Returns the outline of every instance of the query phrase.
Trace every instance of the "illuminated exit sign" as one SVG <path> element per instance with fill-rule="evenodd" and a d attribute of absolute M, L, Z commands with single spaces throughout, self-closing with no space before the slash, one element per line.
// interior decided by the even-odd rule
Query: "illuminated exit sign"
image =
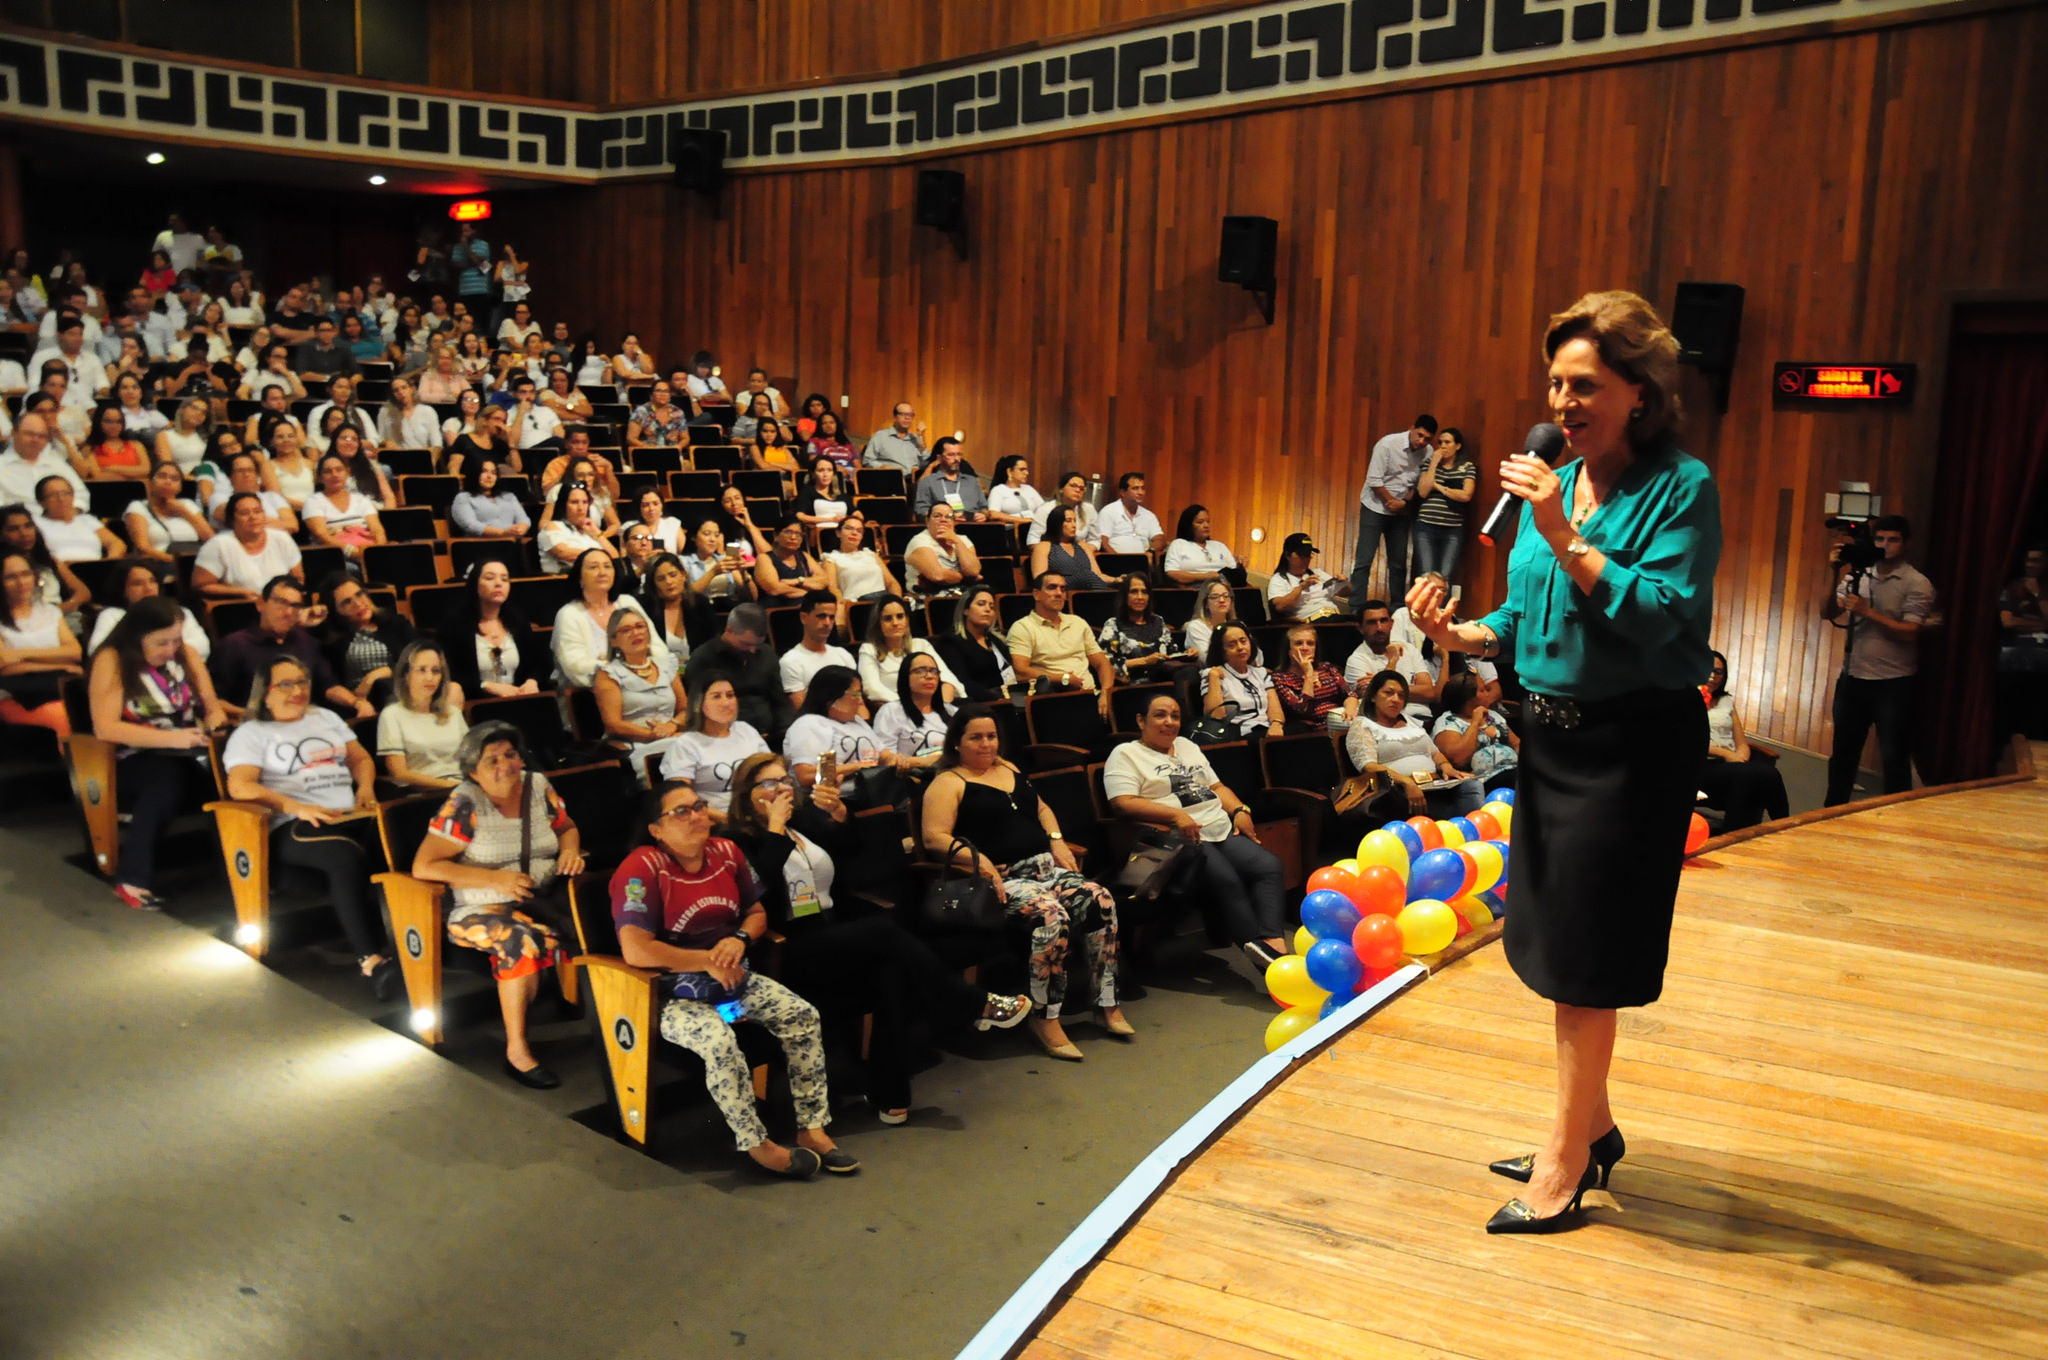
<path fill-rule="evenodd" d="M 1915 372 L 1913 364 L 1860 364 L 1777 363 L 1774 372 L 1774 392 L 1777 399 L 1804 402 L 1903 402 L 1911 400 Z"/>
<path fill-rule="evenodd" d="M 475 222 L 489 219 L 492 214 L 491 202 L 487 200 L 463 200 L 452 203 L 448 210 L 449 219 L 459 222 Z"/>

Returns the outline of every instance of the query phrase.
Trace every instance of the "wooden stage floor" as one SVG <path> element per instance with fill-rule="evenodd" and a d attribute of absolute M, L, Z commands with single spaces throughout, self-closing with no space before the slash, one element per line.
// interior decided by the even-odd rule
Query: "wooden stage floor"
<path fill-rule="evenodd" d="M 1409 991 L 1286 1079 L 1180 1174 L 1065 1296 L 1020 1353 L 1029 1357 L 1629 1357 L 1972 1357 L 2048 1355 L 2048 835 L 2048 782 L 1949 793 L 1777 832 L 1709 853 L 1685 872 L 1666 994 L 1656 1006 L 1623 1014 L 1613 1098 L 1630 1150 L 1586 1228 L 1552 1237 L 1486 1237 L 1481 1225 L 1518 1187 L 1487 1172 L 1488 1160 L 1536 1146 L 1553 1104 L 1550 1024 L 1543 1005 L 1519 986 L 1497 945 L 1480 950 Z"/>

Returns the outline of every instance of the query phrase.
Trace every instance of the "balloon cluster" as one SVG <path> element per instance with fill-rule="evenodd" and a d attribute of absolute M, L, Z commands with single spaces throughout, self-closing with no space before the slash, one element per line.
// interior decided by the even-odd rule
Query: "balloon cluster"
<path fill-rule="evenodd" d="M 1405 957 L 1433 955 L 1503 911 L 1509 871 L 1513 792 L 1505 789 L 1475 813 L 1443 822 L 1420 816 L 1367 833 L 1354 856 L 1317 870 L 1309 879 L 1293 953 L 1277 959 L 1266 971 L 1267 989 L 1282 1009 L 1266 1029 L 1266 1046 L 1270 1053 L 1399 968 Z"/>

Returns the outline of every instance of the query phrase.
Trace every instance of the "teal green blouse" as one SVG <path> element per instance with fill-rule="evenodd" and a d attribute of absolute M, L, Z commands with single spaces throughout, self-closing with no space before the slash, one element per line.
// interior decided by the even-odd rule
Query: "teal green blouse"
<path fill-rule="evenodd" d="M 1644 454 L 1629 467 L 1579 533 L 1608 560 L 1590 595 L 1575 586 L 1533 523 L 1532 510 L 1525 504 L 1509 562 L 1506 598 L 1499 608 L 1478 621 L 1494 630 L 1525 688 L 1535 693 L 1593 701 L 1647 688 L 1678 690 L 1702 685 L 1709 669 L 1714 577 L 1722 547 L 1719 491 L 1706 465 L 1679 450 Z M 1565 504 L 1569 506 L 1583 462 L 1575 459 L 1559 470 Z"/>

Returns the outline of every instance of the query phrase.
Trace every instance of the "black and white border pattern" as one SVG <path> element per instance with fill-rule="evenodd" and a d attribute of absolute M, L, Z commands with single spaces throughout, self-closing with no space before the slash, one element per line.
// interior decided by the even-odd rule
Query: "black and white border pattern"
<path fill-rule="evenodd" d="M 1264 101 L 1396 85 L 1425 78 L 1527 67 L 1574 57 L 1630 55 L 1697 40 L 1785 29 L 1819 21 L 1934 10 L 1972 0 L 1294 0 L 1144 28 L 901 77 L 639 109 L 585 110 L 392 90 L 121 52 L 14 32 L 0 33 L 0 116 L 117 134 L 185 136 L 280 153 L 312 153 L 589 181 L 663 173 L 677 128 L 722 129 L 734 168 L 775 168 L 975 149 L 1033 137 L 1172 115 L 1254 109 Z"/>

